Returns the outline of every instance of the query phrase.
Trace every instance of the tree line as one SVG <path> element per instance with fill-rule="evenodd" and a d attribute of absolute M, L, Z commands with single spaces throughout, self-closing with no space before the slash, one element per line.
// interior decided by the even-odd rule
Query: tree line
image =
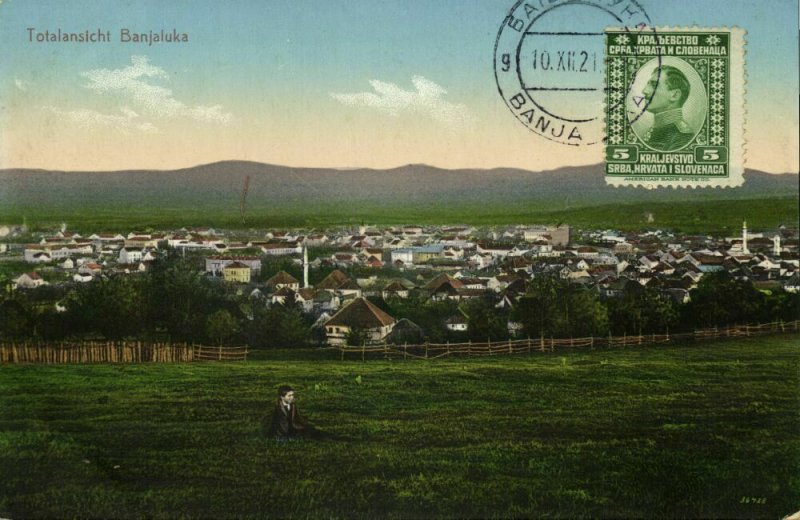
<path fill-rule="evenodd" d="M 312 326 L 317 319 L 294 304 L 268 306 L 265 301 L 251 298 L 247 289 L 206 276 L 198 260 L 169 253 L 155 261 L 146 273 L 103 278 L 69 287 L 47 286 L 4 294 L 0 303 L 0 340 L 130 339 L 221 344 L 247 344 L 254 347 L 291 347 L 324 343 L 324 328 Z M 621 297 L 602 298 L 596 289 L 583 287 L 554 276 L 538 276 L 529 282 L 526 292 L 511 309 L 499 307 L 497 294 L 463 301 L 431 301 L 423 290 L 414 291 L 409 298 L 371 299 L 374 303 L 396 319 L 404 319 L 416 325 L 390 336 L 392 342 L 498 341 L 510 338 L 509 322 L 518 324 L 514 334 L 531 337 L 576 337 L 677 332 L 709 327 L 782 320 L 789 321 L 800 318 L 800 295 L 779 290 L 758 291 L 750 281 L 734 278 L 725 272 L 707 273 L 690 293 L 690 302 L 680 305 L 663 292 L 634 283 Z M 460 316 L 467 322 L 467 331 L 449 331 L 445 322 L 454 316 Z M 358 343 L 360 337 L 356 331 L 350 341 Z"/>

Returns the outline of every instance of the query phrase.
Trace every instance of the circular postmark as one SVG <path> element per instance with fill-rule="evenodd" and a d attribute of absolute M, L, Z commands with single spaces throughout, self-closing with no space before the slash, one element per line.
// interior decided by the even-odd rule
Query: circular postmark
<path fill-rule="evenodd" d="M 604 78 L 604 28 L 613 24 L 633 34 L 655 30 L 644 8 L 635 0 L 518 0 L 506 16 L 497 36 L 494 55 L 494 70 L 498 91 L 513 115 L 531 131 L 552 141 L 574 146 L 598 144 L 604 141 L 604 113 L 606 88 Z M 650 99 L 646 99 L 633 114 L 628 110 L 628 119 L 634 123 L 646 109 Z"/>

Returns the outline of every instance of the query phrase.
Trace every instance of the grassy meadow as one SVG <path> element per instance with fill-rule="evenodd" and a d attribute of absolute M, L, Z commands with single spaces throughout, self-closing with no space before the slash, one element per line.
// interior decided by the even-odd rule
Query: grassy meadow
<path fill-rule="evenodd" d="M 564 200 L 529 203 L 493 203 L 478 205 L 454 202 L 427 205 L 419 204 L 379 204 L 371 202 L 307 205 L 301 202 L 278 206 L 249 208 L 243 225 L 238 207 L 216 206 L 213 201 L 199 206 L 164 206 L 134 205 L 128 206 L 30 207 L 22 209 L 0 209 L 0 222 L 20 223 L 24 221 L 34 230 L 52 229 L 66 222 L 71 230 L 88 233 L 101 231 L 122 232 L 151 228 L 157 230 L 175 229 L 185 226 L 207 226 L 225 229 L 234 229 L 295 227 L 324 229 L 336 226 L 358 225 L 363 222 L 376 225 L 394 225 L 407 224 L 430 225 L 461 223 L 480 226 L 501 225 L 566 223 L 579 228 L 609 228 L 630 231 L 661 228 L 691 233 L 716 234 L 740 232 L 742 219 L 746 218 L 751 229 L 773 229 L 783 224 L 795 226 L 798 219 L 797 198 L 774 198 L 593 205 L 568 205 Z"/>
<path fill-rule="evenodd" d="M 246 363 L 65 366 L 12 365 L 0 367 L 0 517 L 207 518 L 260 517 L 340 518 L 451 517 L 674 517 L 779 518 L 800 508 L 800 352 L 796 335 L 690 345 L 434 361 L 342 361 L 330 352 L 263 351 Z M 336 439 L 279 443 L 262 435 L 262 420 L 272 406 L 277 385 L 287 383 L 295 386 L 299 408 L 317 427 L 336 435 Z"/>

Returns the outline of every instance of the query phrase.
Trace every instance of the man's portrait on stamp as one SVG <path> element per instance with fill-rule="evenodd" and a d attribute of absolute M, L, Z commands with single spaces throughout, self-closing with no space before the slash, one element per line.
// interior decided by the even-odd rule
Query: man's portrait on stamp
<path fill-rule="evenodd" d="M 703 82 L 696 70 L 684 60 L 674 57 L 666 57 L 652 60 L 637 70 L 627 101 L 626 109 L 629 114 L 634 114 L 639 118 L 631 123 L 632 130 L 645 146 L 656 151 L 669 152 L 680 150 L 687 146 L 701 130 L 705 121 L 707 112 L 706 94 Z M 644 113 L 638 117 L 644 104 Z"/>

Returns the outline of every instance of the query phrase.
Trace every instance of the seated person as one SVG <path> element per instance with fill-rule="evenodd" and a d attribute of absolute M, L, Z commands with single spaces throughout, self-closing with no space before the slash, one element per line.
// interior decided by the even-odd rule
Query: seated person
<path fill-rule="evenodd" d="M 322 438 L 322 433 L 305 420 L 300 414 L 294 401 L 295 394 L 293 388 L 287 385 L 284 385 L 278 388 L 278 398 L 272 413 L 270 425 L 268 429 L 268 435 L 279 440 L 286 440 L 300 438 Z"/>

